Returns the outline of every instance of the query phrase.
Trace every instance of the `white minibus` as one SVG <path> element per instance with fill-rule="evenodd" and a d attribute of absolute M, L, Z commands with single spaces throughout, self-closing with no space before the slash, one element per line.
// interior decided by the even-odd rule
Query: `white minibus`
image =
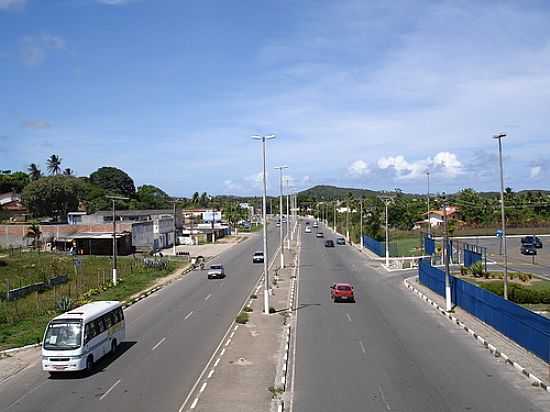
<path fill-rule="evenodd" d="M 117 347 L 125 338 L 125 326 L 124 315 L 121 302 L 115 301 L 98 301 L 86 304 L 56 317 L 50 321 L 46 329 L 42 345 L 42 368 L 52 374 L 58 372 L 86 370 L 91 371 L 95 362 L 107 354 L 116 354 Z"/>

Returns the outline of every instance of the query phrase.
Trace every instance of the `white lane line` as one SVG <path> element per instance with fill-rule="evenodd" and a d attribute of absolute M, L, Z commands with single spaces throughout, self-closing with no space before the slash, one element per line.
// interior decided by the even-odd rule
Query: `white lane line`
<path fill-rule="evenodd" d="M 103 400 L 121 381 L 120 379 L 119 379 L 99 398 L 99 400 Z"/>
<path fill-rule="evenodd" d="M 185 320 L 187 320 L 193 313 L 193 311 L 192 311 L 186 315 L 184 319 Z"/>
<path fill-rule="evenodd" d="M 157 344 L 153 346 L 151 350 L 153 351 L 159 347 L 166 339 L 166 337 L 163 337 Z"/>
<path fill-rule="evenodd" d="M 366 349 L 362 341 L 359 341 L 360 346 L 363 353 L 366 354 Z"/>
<path fill-rule="evenodd" d="M 229 338 L 226 343 L 225 345 L 226 347 L 231 343 L 232 339 L 233 338 Z"/>
<path fill-rule="evenodd" d="M 204 382 L 199 391 L 199 395 L 202 394 L 205 389 L 207 385 L 207 382 Z"/>
<path fill-rule="evenodd" d="M 233 338 L 235 333 L 236 332 L 233 332 L 230 334 L 230 338 Z"/>
<path fill-rule="evenodd" d="M 391 408 L 389 404 L 385 398 L 384 392 L 383 392 L 381 384 L 379 387 L 379 391 L 382 399 L 385 404 L 386 409 L 387 411 L 391 411 Z"/>
<path fill-rule="evenodd" d="M 21 402 L 22 400 L 37 390 L 49 381 L 46 380 L 44 381 L 35 387 L 24 394 L 19 398 L 10 404 L 5 410 L 6 411 L 10 409 L 14 406 Z"/>
<path fill-rule="evenodd" d="M 198 397 L 196 397 L 190 407 L 190 409 L 194 409 L 196 406 L 198 401 Z"/>
<path fill-rule="evenodd" d="M 224 349 L 222 349 L 220 353 L 220 357 L 224 355 L 225 351 L 225 347 Z"/>
<path fill-rule="evenodd" d="M 215 362 L 213 366 L 214 368 L 217 367 L 221 359 L 222 358 L 218 358 Z"/>
<path fill-rule="evenodd" d="M 206 302 L 212 295 L 213 294 L 208 294 L 210 295 L 207 295 L 204 299 Z"/>
<path fill-rule="evenodd" d="M 207 378 L 209 379 L 213 376 L 214 372 L 214 369 L 212 369 L 208 375 Z"/>
<path fill-rule="evenodd" d="M 346 313 L 346 316 L 349 322 L 352 322 L 351 315 L 350 317 L 349 313 Z"/>
<path fill-rule="evenodd" d="M 235 325 L 234 330 L 235 332 L 237 330 L 239 326 L 237 325 Z"/>

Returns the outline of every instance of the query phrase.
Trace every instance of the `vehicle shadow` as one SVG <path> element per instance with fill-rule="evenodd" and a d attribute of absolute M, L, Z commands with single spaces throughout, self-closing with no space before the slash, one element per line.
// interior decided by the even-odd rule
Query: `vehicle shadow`
<path fill-rule="evenodd" d="M 302 303 L 297 307 L 291 310 L 294 311 L 298 311 L 309 307 L 316 306 L 321 306 L 321 304 L 319 303 Z"/>
<path fill-rule="evenodd" d="M 98 373 L 102 372 L 106 369 L 116 360 L 121 357 L 133 347 L 137 342 L 135 341 L 124 341 L 118 345 L 116 353 L 111 355 L 107 355 L 100 359 L 94 366 L 91 372 L 84 371 L 72 372 L 66 372 L 50 375 L 49 379 L 54 380 L 62 380 L 83 379 L 88 378 Z"/>

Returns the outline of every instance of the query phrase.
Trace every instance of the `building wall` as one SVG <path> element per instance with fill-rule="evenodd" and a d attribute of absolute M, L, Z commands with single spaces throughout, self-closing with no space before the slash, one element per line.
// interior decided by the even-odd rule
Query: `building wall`
<path fill-rule="evenodd" d="M 132 226 L 132 245 L 138 248 L 154 248 L 154 238 L 153 222 L 149 221 L 145 222 L 134 223 Z"/>

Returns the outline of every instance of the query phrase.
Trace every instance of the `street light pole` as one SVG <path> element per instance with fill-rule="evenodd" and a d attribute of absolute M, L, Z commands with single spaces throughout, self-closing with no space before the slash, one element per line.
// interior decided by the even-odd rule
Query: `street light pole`
<path fill-rule="evenodd" d="M 392 200 L 392 198 L 388 196 L 384 196 L 379 198 L 384 202 L 385 206 L 385 263 L 386 267 L 389 267 L 389 235 L 388 214 L 388 208 L 389 204 Z"/>
<path fill-rule="evenodd" d="M 360 201 L 360 246 L 362 250 L 364 248 L 363 241 L 363 198 L 361 198 Z"/>
<path fill-rule="evenodd" d="M 448 224 L 448 220 L 447 211 L 448 205 L 444 197 L 443 207 L 444 221 L 444 226 L 445 230 L 444 235 L 444 243 L 443 247 L 445 270 L 445 289 L 446 311 L 449 312 L 452 310 L 451 293 L 450 279 L 449 254 Z"/>
<path fill-rule="evenodd" d="M 176 244 L 177 234 L 176 215 L 176 201 L 174 201 L 173 207 L 173 211 L 174 227 L 173 225 L 174 230 L 174 234 L 173 251 L 175 257 L 177 255 Z"/>
<path fill-rule="evenodd" d="M 350 243 L 350 238 L 349 225 L 349 221 L 350 209 L 349 198 L 346 202 L 347 208 L 346 206 L 347 211 L 346 216 L 346 234 L 347 242 Z"/>
<path fill-rule="evenodd" d="M 128 197 L 114 196 L 106 196 L 107 198 L 112 200 L 112 215 L 113 227 L 112 250 L 112 280 L 113 286 L 117 286 L 117 251 L 116 228 L 116 200 L 128 200 Z"/>
<path fill-rule="evenodd" d="M 286 222 L 286 230 L 287 236 L 286 234 L 287 240 L 287 249 L 290 250 L 290 237 L 289 232 L 290 226 L 289 219 L 290 221 L 289 211 L 290 207 L 289 206 L 289 196 L 290 198 L 289 191 L 289 179 L 287 178 L 285 179 L 286 187 L 286 217 L 287 215 Z"/>
<path fill-rule="evenodd" d="M 507 249 L 506 226 L 505 216 L 504 197 L 504 178 L 503 171 L 502 148 L 502 138 L 507 136 L 503 132 L 492 137 L 498 140 L 499 156 L 500 178 L 500 186 L 501 214 L 502 236 L 504 248 L 504 292 L 503 290 L 504 299 L 508 300 L 508 268 Z"/>
<path fill-rule="evenodd" d="M 428 223 L 428 236 L 431 237 L 431 228 L 430 209 L 430 171 L 426 171 L 427 179 L 427 208 L 428 213 L 427 217 Z"/>
<path fill-rule="evenodd" d="M 335 199 L 334 204 L 334 214 L 333 218 L 334 224 L 334 230 L 335 234 L 337 232 L 336 223 L 336 216 L 337 206 L 337 202 Z"/>
<path fill-rule="evenodd" d="M 279 208 L 279 225 L 280 231 L 279 229 L 280 235 L 280 267 L 283 268 L 285 267 L 284 260 L 284 247 L 283 224 L 283 201 L 284 191 L 283 187 L 284 175 L 284 170 L 288 168 L 288 166 L 278 166 L 274 168 L 280 170 L 280 185 Z"/>
<path fill-rule="evenodd" d="M 266 141 L 275 138 L 275 135 L 270 135 L 266 136 L 252 136 L 253 139 L 262 141 L 263 176 L 263 188 L 262 205 L 263 227 L 263 242 L 264 264 L 264 313 L 269 315 L 269 299 L 270 289 L 269 285 L 268 262 L 267 228 L 266 205 L 266 194 L 267 190 L 266 173 Z"/>

